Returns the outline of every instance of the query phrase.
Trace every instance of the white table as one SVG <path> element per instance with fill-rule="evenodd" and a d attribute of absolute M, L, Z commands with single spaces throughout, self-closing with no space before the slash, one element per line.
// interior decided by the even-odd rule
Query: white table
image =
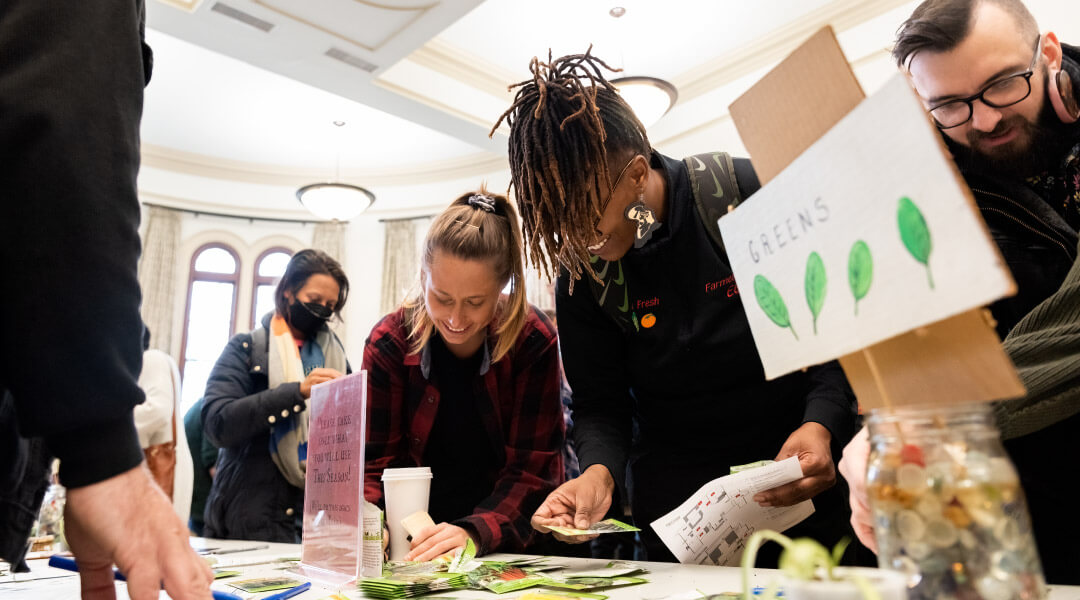
<path fill-rule="evenodd" d="M 601 591 L 612 600 L 657 599 L 678 593 L 696 590 L 711 594 L 741 589 L 741 576 L 738 568 L 643 562 L 649 573 L 643 576 L 650 583 Z M 78 575 L 47 566 L 45 559 L 30 562 L 32 573 L 24 575 L 0 578 L 0 599 L 69 600 L 79 598 Z M 193 547 L 212 547 L 224 550 L 264 545 L 261 549 L 219 555 L 224 560 L 262 557 L 268 559 L 280 556 L 300 556 L 300 545 L 192 538 Z M 338 589 L 314 583 L 310 590 L 293 598 L 297 600 L 318 600 L 337 592 L 350 599 L 363 598 L 354 586 Z M 445 594 L 455 597 L 491 600 L 516 598 L 521 592 L 500 595 L 476 590 L 454 590 Z M 1051 586 L 1049 600 L 1080 600 L 1080 586 Z M 558 557 L 555 562 L 577 568 L 598 568 L 607 564 L 608 560 Z M 245 578 L 280 574 L 271 564 L 243 567 Z M 767 585 L 775 579 L 776 572 L 769 569 L 756 569 L 754 575 L 753 585 Z M 247 595 L 218 581 L 213 587 L 242 597 L 257 600 L 271 593 Z M 125 584 L 117 582 L 118 600 L 127 600 Z M 521 555 L 497 554 L 484 557 L 491 560 L 517 558 Z M 163 591 L 160 598 L 168 599 Z"/>

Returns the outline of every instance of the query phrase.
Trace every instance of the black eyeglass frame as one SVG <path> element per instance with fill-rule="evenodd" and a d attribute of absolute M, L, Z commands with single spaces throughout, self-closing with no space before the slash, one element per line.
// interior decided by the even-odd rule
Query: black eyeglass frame
<path fill-rule="evenodd" d="M 973 102 L 977 100 L 992 108 L 1003 108 L 1017 104 L 1028 98 L 1031 93 L 1031 84 L 1030 80 L 1034 73 L 1034 69 L 1040 54 L 1042 34 L 1036 38 L 1033 56 L 1027 70 L 1001 78 L 987 85 L 976 94 L 963 98 L 954 99 L 931 108 L 928 112 L 934 120 L 935 125 L 941 130 L 951 129 L 963 125 L 971 120 L 974 111 Z M 1023 78 L 1028 88 L 1026 93 L 1017 100 L 1006 103 L 994 103 L 984 98 L 984 94 L 993 88 L 1005 82 L 1018 78 Z M 943 126 L 933 114 L 938 109 L 959 103 L 966 104 L 968 111 L 967 117 L 955 125 Z"/>

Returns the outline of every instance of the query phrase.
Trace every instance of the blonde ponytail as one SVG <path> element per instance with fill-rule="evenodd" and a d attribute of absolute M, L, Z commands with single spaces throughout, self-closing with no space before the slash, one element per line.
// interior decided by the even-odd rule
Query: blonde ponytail
<path fill-rule="evenodd" d="M 430 268 L 435 251 L 440 250 L 461 259 L 490 261 L 502 287 L 509 281 L 510 292 L 506 301 L 501 302 L 495 313 L 496 339 L 491 359 L 496 362 L 503 358 L 513 346 L 525 324 L 529 308 L 526 298 L 521 230 L 515 209 L 505 196 L 490 193 L 482 186 L 480 190 L 462 195 L 434 219 L 425 239 L 421 255 L 420 283 L 416 291 L 403 303 L 409 325 L 410 355 L 420 352 L 434 334 L 434 325 L 424 304 L 424 277 Z"/>

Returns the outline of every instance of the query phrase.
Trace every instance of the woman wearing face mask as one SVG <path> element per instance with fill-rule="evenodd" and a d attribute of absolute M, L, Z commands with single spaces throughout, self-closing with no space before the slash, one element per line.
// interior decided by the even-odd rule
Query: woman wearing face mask
<path fill-rule="evenodd" d="M 342 344 L 326 323 L 332 316 L 339 315 L 348 295 L 348 281 L 339 263 L 322 251 L 307 249 L 293 255 L 275 291 L 275 311 L 264 316 L 256 331 L 234 336 L 213 368 L 207 384 L 202 415 L 206 435 L 220 450 L 216 475 L 207 501 L 204 533 L 207 537 L 294 543 L 300 541 L 308 426 L 307 404 L 313 385 L 334 379 L 351 372 Z"/>
<path fill-rule="evenodd" d="M 414 534 L 406 560 L 429 560 L 463 546 L 470 537 L 480 553 L 523 550 L 532 538 L 529 516 L 562 480 L 564 429 L 560 396 L 560 368 L 556 335 L 552 324 L 525 300 L 521 236 L 516 215 L 506 198 L 481 191 L 463 195 L 434 220 L 424 242 L 419 290 L 373 328 L 365 346 L 363 366 L 368 372 L 368 409 L 365 479 L 365 499 L 382 504 L 381 476 L 384 468 L 427 466 L 433 471 L 428 512 L 437 524 Z M 500 293 L 510 283 L 510 295 Z"/>

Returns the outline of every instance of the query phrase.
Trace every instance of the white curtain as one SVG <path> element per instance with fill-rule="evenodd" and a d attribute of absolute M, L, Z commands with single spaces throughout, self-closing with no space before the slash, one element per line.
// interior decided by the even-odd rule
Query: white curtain
<path fill-rule="evenodd" d="M 317 223 L 313 232 L 311 247 L 324 252 L 341 264 L 343 269 L 348 273 L 348 267 L 345 260 L 345 232 L 346 224 L 335 220 L 335 221 Z M 332 319 L 330 323 L 331 328 L 343 343 L 347 343 L 347 328 L 339 319 Z"/>
<path fill-rule="evenodd" d="M 418 220 L 414 219 L 384 221 L 385 231 L 384 262 L 380 308 L 381 314 L 386 314 L 397 308 L 418 280 L 419 266 L 419 246 L 417 232 Z M 428 223 L 426 217 L 423 222 Z"/>
<path fill-rule="evenodd" d="M 555 300 L 554 281 L 549 281 L 542 271 L 529 264 L 526 268 L 524 273 L 525 279 L 526 296 L 529 302 L 539 309 L 544 310 L 555 310 Z"/>
<path fill-rule="evenodd" d="M 147 224 L 143 242 L 143 251 L 139 266 L 138 278 L 142 292 L 141 316 L 151 333 L 151 347 L 169 353 L 172 347 L 174 306 L 177 299 L 175 267 L 180 239 L 180 212 L 163 207 L 149 206 Z"/>
<path fill-rule="evenodd" d="M 345 224 L 338 221 L 317 223 L 314 229 L 312 243 L 312 248 L 324 251 L 325 252 L 344 266 L 345 253 L 344 240 Z"/>

